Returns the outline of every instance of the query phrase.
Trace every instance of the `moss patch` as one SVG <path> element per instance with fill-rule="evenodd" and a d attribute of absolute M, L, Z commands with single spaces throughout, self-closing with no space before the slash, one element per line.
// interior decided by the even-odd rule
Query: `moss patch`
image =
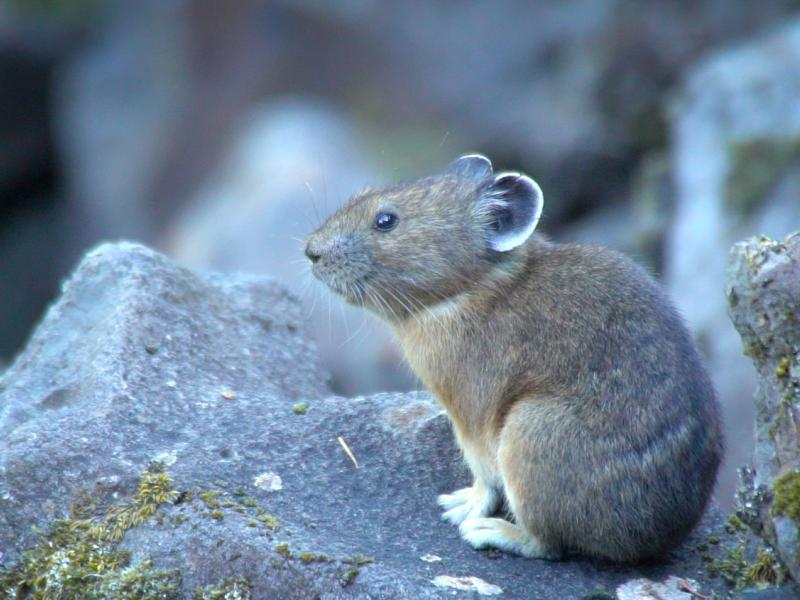
<path fill-rule="evenodd" d="M 292 557 L 292 555 L 288 543 L 279 543 L 274 547 L 275 552 L 288 559 Z"/>
<path fill-rule="evenodd" d="M 254 498 L 246 495 L 244 488 L 238 487 L 230 492 L 222 490 L 207 490 L 199 492 L 197 496 L 203 503 L 208 511 L 204 514 L 217 521 L 223 521 L 227 514 L 236 513 L 247 519 L 247 526 L 252 527 L 262 527 L 266 533 L 280 531 L 280 522 L 278 518 L 267 513 L 266 509 L 259 505 L 258 501 Z"/>
<path fill-rule="evenodd" d="M 19 563 L 12 569 L 0 572 L 0 589 L 5 590 L 8 598 L 25 598 L 69 600 L 87 599 L 142 600 L 168 600 L 179 598 L 181 579 L 179 572 L 154 569 L 150 560 L 131 565 L 129 552 L 116 548 L 127 530 L 151 518 L 162 504 L 174 502 L 179 494 L 173 489 L 171 477 L 156 463 L 142 473 L 137 492 L 130 502 L 112 507 L 101 517 L 57 520 L 47 532 L 37 531 L 42 540 L 39 544 L 25 550 Z"/>
<path fill-rule="evenodd" d="M 735 514 L 731 514 L 728 522 L 725 526 L 726 532 L 730 534 L 741 533 L 746 532 L 748 529 L 746 525 L 739 516 Z"/>
<path fill-rule="evenodd" d="M 371 557 L 360 555 L 356 555 L 345 559 L 342 562 L 359 566 L 361 566 L 375 562 L 373 561 L 375 560 Z"/>
<path fill-rule="evenodd" d="M 749 566 L 745 574 L 745 578 L 748 584 L 759 586 L 771 586 L 780 585 L 786 579 L 787 575 L 786 570 L 777 558 L 772 550 L 767 548 L 763 548 L 759 550 L 757 558 L 755 562 Z"/>
<path fill-rule="evenodd" d="M 791 357 L 785 356 L 781 358 L 776 368 L 776 378 L 783 378 L 789 375 L 791 366 Z"/>
<path fill-rule="evenodd" d="M 207 508 L 212 509 L 218 509 L 222 505 L 220 501 L 221 492 L 214 490 L 210 490 L 204 491 L 198 494 L 199 499 L 205 504 Z"/>
<path fill-rule="evenodd" d="M 800 472 L 792 469 L 775 480 L 774 489 L 775 494 L 772 509 L 773 514 L 786 516 L 794 520 L 795 522 L 800 523 Z"/>
<path fill-rule="evenodd" d="M 309 564 L 313 562 L 327 562 L 331 560 L 325 554 L 319 554 L 311 552 L 305 551 L 299 554 L 298 558 L 305 564 Z"/>

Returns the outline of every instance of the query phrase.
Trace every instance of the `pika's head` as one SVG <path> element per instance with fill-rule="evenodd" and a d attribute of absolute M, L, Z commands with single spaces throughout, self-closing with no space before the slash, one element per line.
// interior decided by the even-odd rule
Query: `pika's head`
<path fill-rule="evenodd" d="M 451 163 L 443 173 L 412 182 L 379 189 L 368 189 L 355 195 L 308 238 L 305 250 L 315 276 L 351 303 L 365 306 L 391 320 L 401 319 L 426 307 L 446 301 L 483 281 L 492 270 L 502 267 L 529 238 L 537 225 L 544 199 L 539 186 L 527 176 L 512 172 L 494 174 L 490 160 L 480 155 L 466 155 Z"/>

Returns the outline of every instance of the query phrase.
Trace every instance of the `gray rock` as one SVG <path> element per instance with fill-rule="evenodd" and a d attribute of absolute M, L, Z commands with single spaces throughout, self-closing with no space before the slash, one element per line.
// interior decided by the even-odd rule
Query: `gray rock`
<path fill-rule="evenodd" d="M 186 599 L 198 587 L 226 584 L 253 598 L 449 598 L 465 587 L 510 598 L 574 599 L 604 590 L 609 594 L 630 580 L 666 581 L 670 575 L 691 578 L 704 593 L 725 591 L 723 582 L 707 577 L 698 543 L 712 534 L 728 541 L 713 510 L 686 544 L 660 564 L 626 567 L 572 560 L 561 562 L 532 561 L 495 552 L 476 552 L 460 540 L 455 529 L 440 520 L 435 495 L 469 483 L 445 416 L 425 393 L 389 394 L 349 399 L 327 396 L 312 347 L 301 334 L 301 314 L 297 302 L 275 283 L 248 277 L 195 274 L 138 245 L 104 245 L 87 256 L 35 333 L 29 345 L 0 380 L 0 561 L 8 568 L 37 537 L 31 526 L 46 527 L 75 501 L 81 510 L 119 504 L 134 495 L 137 477 L 151 459 L 164 463 L 182 494 L 173 505 L 164 505 L 155 517 L 127 531 L 122 543 L 136 566 L 151 558 L 156 568 L 178 571 Z"/>
<path fill-rule="evenodd" d="M 727 250 L 738 240 L 761 233 L 780 239 L 800 222 L 800 103 L 800 20 L 795 19 L 781 29 L 753 42 L 715 54 L 692 71 L 672 111 L 672 160 L 675 184 L 675 210 L 666 245 L 665 278 L 672 295 L 704 351 L 724 408 L 730 440 L 748 439 L 754 416 L 751 399 L 756 384 L 753 369 L 741 354 L 737 334 L 726 316 L 724 293 Z M 749 460 L 751 449 L 747 444 L 728 444 L 728 461 L 722 473 L 721 494 L 730 497 L 735 485 L 734 469 Z"/>
<path fill-rule="evenodd" d="M 142 466 L 162 451 L 192 447 L 201 454 L 227 455 L 223 429 L 216 440 L 197 437 L 199 430 L 183 428 L 184 420 L 235 423 L 247 406 L 256 411 L 270 398 L 279 397 L 284 405 L 302 398 L 316 398 L 326 394 L 312 346 L 294 332 L 303 321 L 295 302 L 281 286 L 248 277 L 197 276 L 168 262 L 164 257 L 137 245 L 104 245 L 87 255 L 75 275 L 66 283 L 60 300 L 50 309 L 25 350 L 0 379 L 0 436 L 4 447 L 0 459 L 0 545 L 6 548 L 32 541 L 30 525 L 40 525 L 63 513 L 78 491 L 104 478 L 129 481 Z M 237 390 L 237 402 L 227 402 L 220 394 L 227 390 Z"/>
<path fill-rule="evenodd" d="M 732 251 L 727 294 L 731 318 L 742 339 L 746 354 L 752 358 L 758 372 L 759 382 L 755 398 L 756 420 L 756 442 L 752 478 L 744 492 L 745 514 L 751 514 L 751 521 L 776 550 L 796 581 L 800 581 L 800 465 L 800 435 L 798 431 L 800 404 L 800 231 L 780 242 L 764 237 L 751 239 L 735 245 Z"/>

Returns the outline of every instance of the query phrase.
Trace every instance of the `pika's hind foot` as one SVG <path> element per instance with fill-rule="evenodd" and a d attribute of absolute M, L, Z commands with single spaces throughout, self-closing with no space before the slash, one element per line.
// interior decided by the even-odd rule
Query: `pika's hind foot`
<path fill-rule="evenodd" d="M 437 502 L 445 511 L 442 516 L 443 520 L 457 525 L 468 519 L 475 519 L 489 516 L 495 512 L 500 502 L 500 495 L 495 489 L 480 483 L 475 483 L 473 486 L 457 490 L 451 494 L 438 495 Z"/>
<path fill-rule="evenodd" d="M 536 558 L 550 560 L 556 560 L 561 557 L 560 553 L 550 550 L 536 538 L 519 526 L 503 519 L 495 518 L 476 518 L 463 521 L 459 528 L 462 538 L 475 549 L 481 549 L 492 547 L 500 549 L 510 553 L 517 554 L 530 558 Z"/>

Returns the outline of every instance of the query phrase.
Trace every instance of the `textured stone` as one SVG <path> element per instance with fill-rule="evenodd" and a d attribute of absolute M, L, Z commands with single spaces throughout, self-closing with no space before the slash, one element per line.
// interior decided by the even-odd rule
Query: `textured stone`
<path fill-rule="evenodd" d="M 742 339 L 745 353 L 751 358 L 758 372 L 759 383 L 755 397 L 756 423 L 755 429 L 756 445 L 752 472 L 748 472 L 743 492 L 744 512 L 751 517 L 750 522 L 776 549 L 796 581 L 800 580 L 800 435 L 800 254 L 800 231 L 780 242 L 765 237 L 753 238 L 735 245 L 731 253 L 727 294 L 731 318 Z"/>

